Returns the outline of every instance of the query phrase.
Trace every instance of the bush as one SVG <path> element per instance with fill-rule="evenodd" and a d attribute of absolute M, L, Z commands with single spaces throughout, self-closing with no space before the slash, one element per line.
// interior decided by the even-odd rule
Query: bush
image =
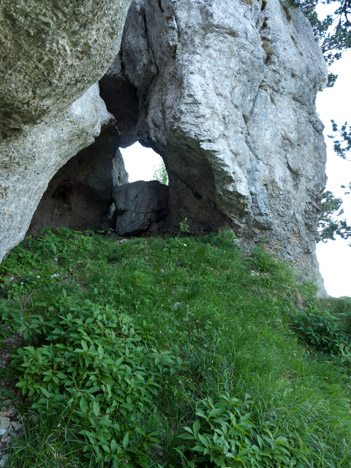
<path fill-rule="evenodd" d="M 323 311 L 311 309 L 306 309 L 308 310 L 298 312 L 292 319 L 292 327 L 297 334 L 304 342 L 318 350 L 335 354 L 339 352 L 341 346 L 350 344 L 351 335 L 348 332 L 348 328 L 345 314 L 334 315 L 327 311 Z"/>
<path fill-rule="evenodd" d="M 108 306 L 97 306 L 87 301 L 80 304 L 71 303 L 66 297 L 61 302 L 61 316 L 51 317 L 50 326 L 46 328 L 45 342 L 38 347 L 28 346 L 17 350 L 13 357 L 12 366 L 15 371 L 22 371 L 17 386 L 35 402 L 31 406 L 41 418 L 46 418 L 48 414 L 64 414 L 63 427 L 80 426 L 79 436 L 84 446 L 83 451 L 87 459 L 93 459 L 105 466 L 148 466 L 148 452 L 158 441 L 150 428 L 157 412 L 157 401 L 165 386 L 165 378 L 171 392 L 173 376 L 183 368 L 179 358 L 173 358 L 168 351 L 157 351 L 155 340 L 145 335 L 142 330 L 135 327 L 133 320 L 127 315 L 119 313 Z"/>
<path fill-rule="evenodd" d="M 217 467 L 246 467 L 255 468 L 276 467 L 280 465 L 292 467 L 298 466 L 298 461 L 293 455 L 293 451 L 286 437 L 277 434 L 277 430 L 272 422 L 264 421 L 256 424 L 253 420 L 254 404 L 248 395 L 244 401 L 225 394 L 219 396 L 215 404 L 210 397 L 201 401 L 198 405 L 196 413 L 198 417 L 191 427 L 185 427 L 187 433 L 179 436 L 187 442 L 177 450 L 186 462 L 186 466 L 191 467 L 199 466 L 198 463 L 212 463 Z M 197 454 L 185 456 L 189 451 Z"/>

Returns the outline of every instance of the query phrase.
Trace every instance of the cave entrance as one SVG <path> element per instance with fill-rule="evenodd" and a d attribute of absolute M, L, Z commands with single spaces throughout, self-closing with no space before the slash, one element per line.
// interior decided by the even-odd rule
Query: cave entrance
<path fill-rule="evenodd" d="M 50 182 L 32 219 L 28 234 L 35 234 L 45 227 L 57 228 L 62 227 L 83 230 L 114 230 L 118 235 L 129 236 L 144 234 L 150 231 L 154 233 L 164 231 L 168 214 L 168 178 L 163 159 L 156 152 L 137 143 L 119 151 L 119 135 L 113 125 L 104 130 L 92 145 L 81 151 L 67 162 L 55 175 Z"/>

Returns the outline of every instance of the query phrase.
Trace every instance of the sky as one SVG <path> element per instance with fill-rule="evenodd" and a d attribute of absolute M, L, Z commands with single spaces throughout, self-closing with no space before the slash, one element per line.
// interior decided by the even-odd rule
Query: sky
<path fill-rule="evenodd" d="M 129 182 L 133 182 L 139 180 L 153 180 L 155 171 L 163 162 L 161 157 L 151 149 L 143 147 L 140 143 L 135 143 L 135 144 L 124 149 L 120 148 L 122 153 L 126 170 L 129 175 Z"/>
<path fill-rule="evenodd" d="M 344 217 L 351 226 L 351 195 L 344 196 L 344 190 L 340 185 L 348 185 L 351 180 L 351 161 L 345 161 L 333 152 L 333 140 L 327 137 L 331 132 L 331 118 L 341 125 L 347 120 L 351 126 L 351 102 L 350 83 L 351 61 L 351 49 L 343 54 L 343 58 L 332 65 L 331 71 L 339 76 L 333 88 L 327 88 L 317 96 L 317 110 L 325 127 L 325 141 L 327 145 L 327 174 L 328 178 L 327 189 L 332 191 L 336 197 L 343 199 Z M 317 254 L 320 265 L 320 269 L 325 282 L 325 286 L 329 294 L 336 297 L 345 296 L 351 296 L 351 247 L 347 245 L 351 240 L 347 241 L 340 239 L 335 241 L 329 241 L 325 244 L 317 243 Z"/>
<path fill-rule="evenodd" d="M 317 110 L 325 127 L 325 141 L 327 145 L 327 174 L 328 178 L 327 189 L 332 191 L 336 197 L 343 199 L 344 217 L 351 226 L 351 195 L 344 196 L 344 191 L 340 185 L 347 185 L 351 180 L 351 162 L 345 161 L 334 154 L 333 147 L 333 142 L 328 136 L 331 132 L 331 118 L 341 125 L 347 120 L 351 125 L 351 102 L 350 83 L 351 61 L 351 49 L 344 54 L 342 59 L 333 64 L 331 71 L 339 76 L 333 88 L 327 88 L 317 96 Z M 326 289 L 329 295 L 336 297 L 351 296 L 351 247 L 347 245 L 351 240 L 346 241 L 340 239 L 317 244 L 317 254 L 321 273 L 324 279 Z M 160 166 L 163 159 L 152 150 L 144 147 L 137 143 L 121 151 L 123 155 L 130 182 L 138 180 L 152 180 L 156 169 Z"/>

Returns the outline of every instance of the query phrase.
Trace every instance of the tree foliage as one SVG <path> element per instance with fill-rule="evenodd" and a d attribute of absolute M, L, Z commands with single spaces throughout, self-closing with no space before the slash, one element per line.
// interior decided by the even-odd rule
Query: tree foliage
<path fill-rule="evenodd" d="M 340 128 L 333 119 L 332 122 L 332 127 L 334 135 L 329 136 L 334 139 L 334 150 L 336 154 L 346 160 L 351 161 L 351 126 L 348 127 L 347 121 Z"/>
<path fill-rule="evenodd" d="M 326 242 L 329 240 L 335 240 L 335 235 L 339 236 L 344 239 L 347 239 L 351 237 L 351 226 L 348 225 L 346 220 L 335 219 L 342 216 L 344 212 L 342 208 L 342 199 L 334 197 L 333 193 L 329 191 L 324 191 L 322 199 L 322 209 L 320 217 L 319 230 L 319 241 Z"/>
<path fill-rule="evenodd" d="M 153 174 L 154 179 L 165 185 L 168 185 L 168 175 L 166 167 L 163 161 L 161 161 L 161 162 L 157 168 L 155 168 L 154 175 Z"/>
<path fill-rule="evenodd" d="M 330 65 L 336 60 L 340 59 L 344 50 L 351 47 L 351 32 L 350 28 L 351 24 L 351 0 L 292 0 L 292 5 L 300 7 L 310 21 L 314 32 L 319 41 L 323 53 L 328 65 Z M 328 14 L 324 19 L 319 19 L 317 7 L 321 5 L 331 5 L 335 8 L 332 14 Z"/>

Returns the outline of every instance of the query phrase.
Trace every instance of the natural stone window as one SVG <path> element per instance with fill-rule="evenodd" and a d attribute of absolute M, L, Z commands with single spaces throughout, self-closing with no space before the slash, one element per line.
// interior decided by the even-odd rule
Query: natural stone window
<path fill-rule="evenodd" d="M 57 24 L 58 35 L 44 61 L 38 43 L 27 45 L 27 28 L 23 29 L 20 14 L 12 43 L 5 47 L 5 72 L 13 70 L 14 79 L 5 83 L 1 126 L 15 134 L 0 141 L 0 258 L 23 237 L 35 209 L 50 179 L 48 191 L 41 201 L 35 218 L 48 225 L 44 216 L 57 223 L 61 211 L 66 226 L 87 229 L 116 228 L 119 219 L 129 211 L 139 215 L 135 199 L 146 200 L 146 185 L 127 196 L 119 192 L 118 187 L 132 188 L 123 175 L 123 162 L 118 148 L 126 148 L 138 141 L 162 155 L 169 177 L 169 214 L 165 214 L 165 227 L 176 234 L 185 218 L 191 234 L 233 230 L 245 248 L 250 249 L 264 238 L 269 249 L 288 260 L 310 276 L 319 271 L 315 255 L 315 243 L 321 195 L 325 182 L 325 149 L 322 126 L 315 111 L 315 97 L 326 81 L 327 69 L 307 19 L 296 9 L 289 10 L 289 17 L 279 1 L 253 2 L 218 0 L 161 0 L 134 0 L 129 8 L 120 51 L 99 83 L 88 89 L 112 59 L 111 51 L 117 52 L 119 42 L 110 28 L 117 31 L 124 17 L 116 24 L 103 13 L 111 8 L 118 14 L 114 1 L 99 1 L 98 17 L 88 17 L 92 27 L 76 37 L 83 15 L 69 15 L 68 27 Z M 34 30 L 40 33 L 57 20 L 51 7 Z M 56 44 L 80 43 L 70 54 Z M 57 66 L 46 72 L 47 57 Z M 91 31 L 104 32 L 97 41 Z M 24 52 L 19 68 L 17 50 Z M 148 183 L 152 195 L 157 183 Z M 115 213 L 107 217 L 105 207 Z M 76 53 L 81 53 L 83 60 L 76 60 Z M 119 205 L 121 200 L 128 200 L 128 205 Z M 13 1 L 5 0 L 7 6 L 12 7 Z M 63 1 L 68 9 L 73 2 Z M 43 206 L 45 215 L 37 216 Z M 140 232 L 134 226 L 130 234 Z M 128 0 L 117 5 L 130 5 Z M 6 47 L 15 53 L 6 54 Z M 27 71 L 23 82 L 22 69 Z"/>
<path fill-rule="evenodd" d="M 146 148 L 137 142 L 126 148 L 121 148 L 121 155 L 122 153 L 125 168 L 128 175 L 128 181 L 133 182 L 141 180 L 145 181 L 156 180 L 163 182 L 160 178 L 159 173 L 160 168 L 164 167 L 163 158 L 151 148 Z"/>
<path fill-rule="evenodd" d="M 165 229 L 165 220 L 168 214 L 168 186 L 161 183 L 160 177 L 156 177 L 158 172 L 167 177 L 165 167 L 162 158 L 150 148 L 145 148 L 137 143 L 128 148 L 119 151 L 118 147 L 119 135 L 113 125 L 103 131 L 93 144 L 80 152 L 63 166 L 51 180 L 34 215 L 28 232 L 33 235 L 45 227 L 102 230 L 112 229 L 121 235 L 138 235 L 148 231 L 157 232 Z"/>
<path fill-rule="evenodd" d="M 128 177 L 124 167 L 122 156 L 118 148 L 118 135 L 113 125 L 112 125 L 105 128 L 93 144 L 81 151 L 64 165 L 54 176 L 49 183 L 47 189 L 42 197 L 31 222 L 28 233 L 35 234 L 45 227 L 57 228 L 62 227 L 84 230 L 88 229 L 97 230 L 114 228 L 114 215 L 115 209 L 112 196 L 114 186 L 128 183 Z"/>

